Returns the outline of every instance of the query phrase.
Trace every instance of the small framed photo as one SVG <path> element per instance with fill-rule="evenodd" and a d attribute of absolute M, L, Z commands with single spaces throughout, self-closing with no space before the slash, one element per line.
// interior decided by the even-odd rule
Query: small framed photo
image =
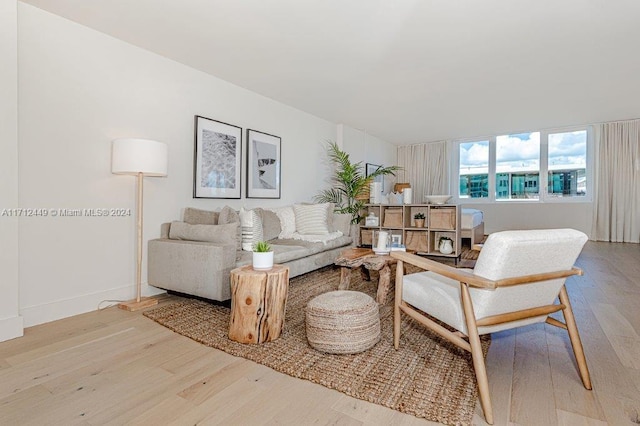
<path fill-rule="evenodd" d="M 365 171 L 366 177 L 370 176 L 373 173 L 382 167 L 381 165 L 378 165 L 370 163 L 366 163 L 365 167 Z M 384 193 L 384 175 L 380 175 L 375 177 L 373 181 L 375 182 L 379 182 L 380 183 L 381 193 Z"/>
<path fill-rule="evenodd" d="M 274 198 L 279 199 L 281 196 L 281 138 L 276 136 L 250 129 L 247 129 L 247 198 Z"/>
<path fill-rule="evenodd" d="M 401 246 L 402 244 L 402 235 L 400 234 L 392 234 L 392 246 Z"/>
<path fill-rule="evenodd" d="M 195 115 L 194 179 L 194 198 L 218 198 L 237 199 L 241 198 L 241 184 L 242 128 L 229 124 Z"/>

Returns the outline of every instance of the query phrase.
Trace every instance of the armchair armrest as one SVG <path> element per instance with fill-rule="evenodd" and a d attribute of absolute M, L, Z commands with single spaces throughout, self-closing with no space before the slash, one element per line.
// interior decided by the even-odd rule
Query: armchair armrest
<path fill-rule="evenodd" d="M 397 251 L 399 252 L 391 252 L 391 256 L 399 260 L 438 274 L 467 284 L 473 287 L 489 289 L 495 289 L 499 287 L 504 287 L 568 277 L 574 275 L 582 275 L 583 271 L 581 269 L 574 267 L 569 270 L 558 271 L 514 277 L 497 280 L 492 280 L 437 262 L 410 253 Z"/>

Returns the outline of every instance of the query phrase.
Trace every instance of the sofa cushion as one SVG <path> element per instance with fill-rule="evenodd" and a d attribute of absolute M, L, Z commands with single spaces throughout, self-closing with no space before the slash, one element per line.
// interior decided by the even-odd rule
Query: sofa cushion
<path fill-rule="evenodd" d="M 221 225 L 193 224 L 177 221 L 173 221 L 169 231 L 169 239 L 179 240 L 198 241 L 229 244 L 236 242 L 236 228 L 236 223 Z"/>
<path fill-rule="evenodd" d="M 351 220 L 352 218 L 350 214 L 344 214 L 334 213 L 330 215 L 332 218 L 332 227 L 330 230 L 333 232 L 340 231 L 343 235 L 347 236 L 350 234 Z"/>
<path fill-rule="evenodd" d="M 232 208 L 228 206 L 224 206 L 221 210 L 218 217 L 218 225 L 234 223 L 236 224 L 236 238 L 237 250 L 242 250 L 242 238 L 241 233 L 240 218 L 238 213 Z"/>
<path fill-rule="evenodd" d="M 327 234 L 329 233 L 328 220 L 328 203 L 322 204 L 297 204 L 293 206 L 295 215 L 296 231 L 303 235 L 307 234 L 318 235 Z"/>
<path fill-rule="evenodd" d="M 219 224 L 218 223 L 219 212 L 204 210 L 190 207 L 186 207 L 184 211 L 184 222 L 188 224 L 194 224 L 215 225 Z"/>
<path fill-rule="evenodd" d="M 284 239 L 291 238 L 296 231 L 295 212 L 294 214 L 293 206 L 286 206 L 279 208 L 273 209 L 280 221 L 281 231 L 278 237 Z"/>
<path fill-rule="evenodd" d="M 253 251 L 254 244 L 264 239 L 263 237 L 262 224 L 260 216 L 256 210 L 248 210 L 241 208 L 239 213 L 242 230 L 242 250 L 247 251 Z"/>
<path fill-rule="evenodd" d="M 278 237 L 282 230 L 281 224 L 279 219 L 276 213 L 270 210 L 262 210 L 262 218 L 263 236 L 264 240 L 268 241 Z"/>

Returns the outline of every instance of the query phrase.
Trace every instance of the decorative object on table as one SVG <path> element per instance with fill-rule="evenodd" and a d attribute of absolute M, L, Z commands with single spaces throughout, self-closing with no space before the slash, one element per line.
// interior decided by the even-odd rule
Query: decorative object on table
<path fill-rule="evenodd" d="M 365 167 L 365 171 L 366 177 L 372 176 L 372 181 L 380 184 L 378 188 L 380 194 L 384 193 L 384 175 L 375 173 L 384 168 L 380 165 L 370 163 L 366 163 Z"/>
<path fill-rule="evenodd" d="M 382 230 L 379 231 L 375 230 L 373 232 L 373 240 L 375 243 L 373 250 L 376 254 L 381 255 L 385 255 L 390 253 L 391 247 L 391 236 L 390 232 Z"/>
<path fill-rule="evenodd" d="M 274 253 L 271 247 L 268 242 L 264 241 L 258 241 L 254 246 L 253 250 L 252 259 L 252 263 L 253 269 L 258 270 L 269 270 L 273 267 L 274 257 Z"/>
<path fill-rule="evenodd" d="M 314 201 L 322 203 L 329 202 L 336 204 L 335 212 L 350 214 L 352 217 L 352 224 L 357 224 L 361 222 L 363 218 L 361 214 L 364 205 L 368 197 L 362 198 L 364 194 L 368 194 L 370 183 L 379 175 L 395 175 L 395 171 L 401 169 L 397 166 L 381 167 L 368 176 L 363 173 L 362 162 L 352 163 L 349 156 L 345 151 L 341 150 L 335 142 L 329 142 L 327 147 L 329 158 L 334 168 L 331 178 L 331 188 L 322 191 L 314 197 Z"/>
<path fill-rule="evenodd" d="M 438 246 L 439 250 L 442 254 L 450 254 L 454 251 L 453 246 L 452 239 L 448 237 L 440 237 Z"/>
<path fill-rule="evenodd" d="M 425 214 L 421 212 L 414 214 L 414 219 L 415 227 L 419 227 L 420 228 L 424 227 L 425 223 Z"/>
<path fill-rule="evenodd" d="M 310 300 L 305 309 L 305 321 L 307 338 L 310 346 L 321 352 L 337 354 L 350 354 L 362 352 L 374 346 L 380 339 L 380 321 L 378 304 L 372 297 L 362 292 L 346 290 L 337 290 L 322 294 Z"/>
<path fill-rule="evenodd" d="M 230 272 L 231 292 L 231 310 L 229 324 L 229 339 L 241 343 L 262 343 L 272 341 L 279 338 L 284 328 L 285 314 L 289 283 L 289 267 L 281 265 L 275 265 L 268 271 L 257 271 L 250 266 L 246 266 L 234 269 Z"/>
<path fill-rule="evenodd" d="M 375 214 L 374 212 L 371 212 L 366 216 L 365 221 L 365 226 L 378 226 L 379 224 L 379 219 Z"/>
<path fill-rule="evenodd" d="M 399 192 L 392 192 L 387 195 L 388 200 L 388 204 L 393 205 L 402 205 L 403 203 L 403 194 Z"/>
<path fill-rule="evenodd" d="M 199 116 L 195 116 L 194 192 L 193 198 L 218 198 L 237 199 L 241 198 L 241 166 L 242 128 L 229 124 Z"/>
<path fill-rule="evenodd" d="M 404 189 L 408 188 L 412 188 L 411 187 L 410 183 L 395 183 L 394 186 L 393 191 L 396 192 L 403 192 L 404 194 Z"/>
<path fill-rule="evenodd" d="M 305 308 L 315 296 L 337 289 L 341 278 L 332 266 L 291 279 L 287 298 L 285 331 L 278 339 L 267 344 L 241 344 L 228 339 L 230 308 L 194 299 L 180 299 L 157 308 L 145 311 L 144 315 L 173 331 L 200 343 L 252 361 L 293 377 L 304 379 L 350 396 L 418 417 L 417 421 L 427 420 L 447 424 L 471 425 L 476 408 L 478 394 L 470 354 L 458 350 L 453 343 L 439 338 L 432 332 L 416 325 L 407 315 L 402 317 L 402 341 L 397 351 L 393 346 L 393 298 L 389 297 L 387 303 L 380 306 L 381 341 L 363 353 L 348 355 L 325 354 L 310 347 L 306 338 Z M 363 281 L 357 271 L 352 271 L 350 289 L 375 297 L 376 287 L 371 282 Z M 485 355 L 490 345 L 490 335 L 481 339 Z M 405 264 L 407 274 L 417 270 Z M 370 373 L 363 380 L 363 367 Z M 407 366 L 411 366 L 411 374 L 407 374 Z"/>
<path fill-rule="evenodd" d="M 133 311 L 157 304 L 157 299 L 141 297 L 142 258 L 143 242 L 143 181 L 145 176 L 154 177 L 166 177 L 168 170 L 168 148 L 165 143 L 144 139 L 117 139 L 112 142 L 112 173 L 117 174 L 137 175 L 137 194 L 136 201 L 137 219 L 136 223 L 137 233 L 136 293 L 136 300 L 118 304 L 120 308 Z"/>
<path fill-rule="evenodd" d="M 406 204 L 411 204 L 412 202 L 412 188 L 408 187 L 402 190 L 403 199 L 403 203 Z"/>
<path fill-rule="evenodd" d="M 382 184 L 379 182 L 371 182 L 370 184 L 369 195 L 369 203 L 374 204 L 378 204 L 382 203 L 382 199 L 383 195 L 380 189 Z"/>
<path fill-rule="evenodd" d="M 453 197 L 450 195 L 425 195 L 426 201 L 430 204 L 436 204 L 438 205 L 445 204 Z"/>
<path fill-rule="evenodd" d="M 281 138 L 276 136 L 250 129 L 247 129 L 247 190 L 246 194 L 247 198 L 270 198 L 279 199 L 281 196 Z"/>

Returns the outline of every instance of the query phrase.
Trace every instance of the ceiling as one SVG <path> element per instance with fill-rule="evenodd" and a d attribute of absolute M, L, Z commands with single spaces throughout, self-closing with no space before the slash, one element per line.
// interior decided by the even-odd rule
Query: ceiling
<path fill-rule="evenodd" d="M 633 0 L 448 0 L 27 0 L 28 3 L 322 118 L 358 129 L 395 144 L 406 144 L 634 118 L 640 117 L 640 1 Z"/>

